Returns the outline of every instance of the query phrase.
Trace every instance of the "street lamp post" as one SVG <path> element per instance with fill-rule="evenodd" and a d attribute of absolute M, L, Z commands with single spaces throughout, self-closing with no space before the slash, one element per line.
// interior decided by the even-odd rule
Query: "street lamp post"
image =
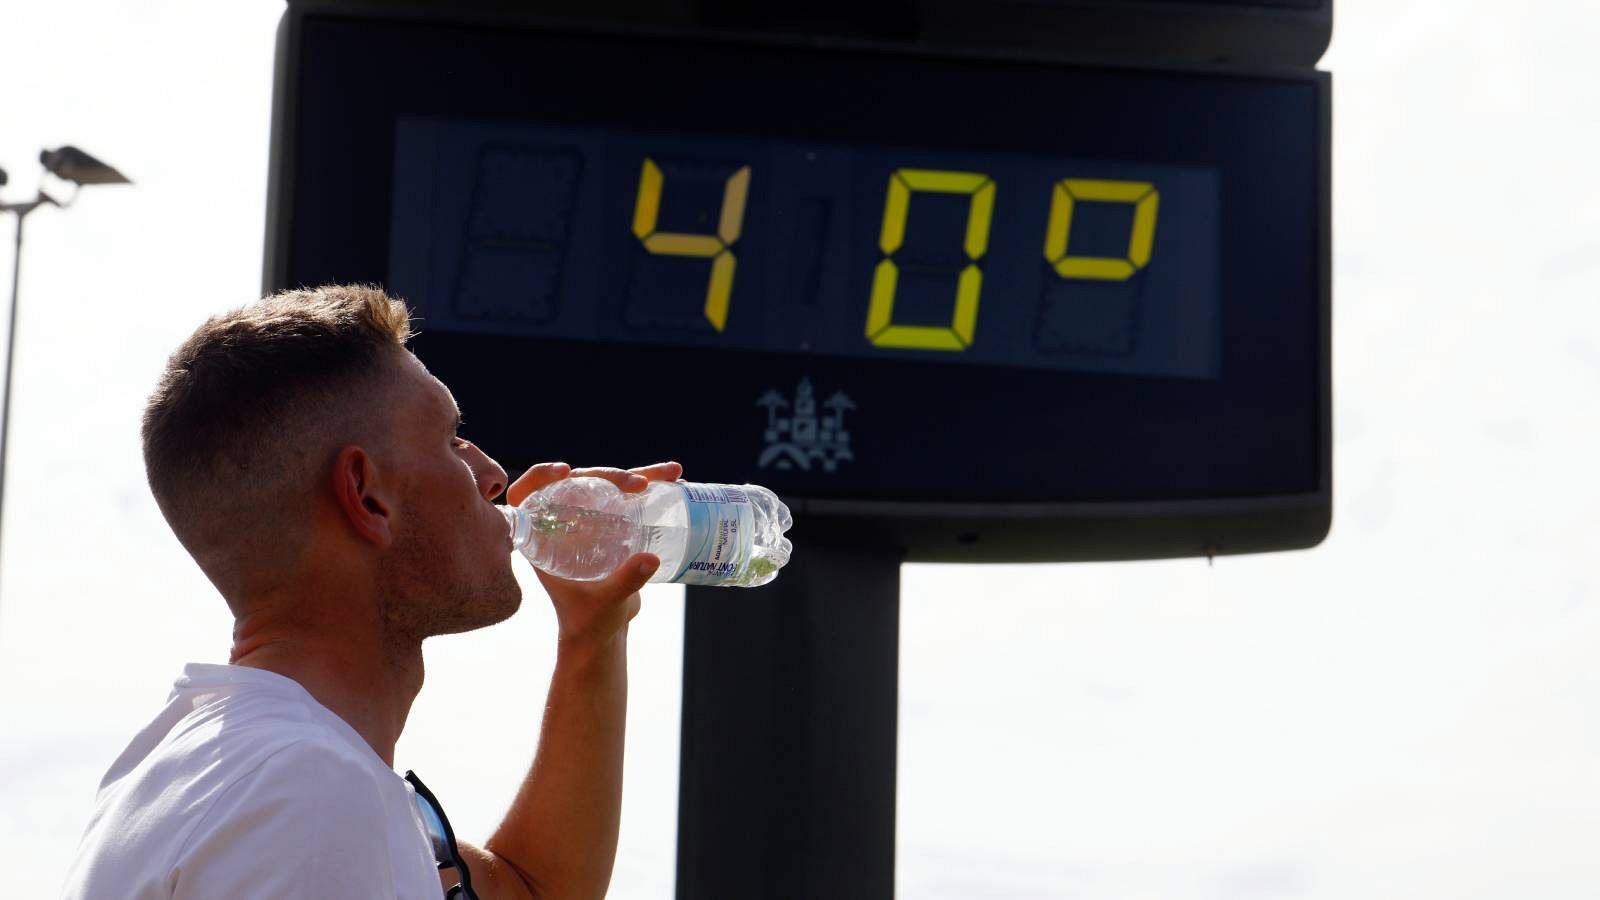
<path fill-rule="evenodd" d="M 28 214 L 42 206 L 49 205 L 65 208 L 73 202 L 79 189 L 86 185 L 132 183 L 117 170 L 75 147 L 68 145 L 52 150 L 42 150 L 39 158 L 44 170 L 72 184 L 72 193 L 63 201 L 57 200 L 40 187 L 34 199 L 15 203 L 0 202 L 0 211 L 16 215 L 15 246 L 7 348 L 3 387 L 0 391 L 0 522 L 3 522 L 5 473 L 10 431 L 9 412 L 16 334 L 21 255 L 25 220 Z M 0 170 L 0 188 L 8 181 L 4 170 Z"/>

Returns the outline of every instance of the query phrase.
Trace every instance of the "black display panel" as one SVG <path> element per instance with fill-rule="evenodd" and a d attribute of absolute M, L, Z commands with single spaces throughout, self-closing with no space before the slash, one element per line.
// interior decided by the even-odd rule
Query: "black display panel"
<path fill-rule="evenodd" d="M 687 137 L 673 132 L 474 123 L 422 117 L 401 119 L 397 129 L 389 287 L 407 296 L 425 298 L 431 330 L 849 357 L 1208 378 L 1217 376 L 1217 177 L 1214 169 L 776 139 L 756 135 Z"/>
<path fill-rule="evenodd" d="M 542 459 L 629 464 L 674 457 L 700 480 L 767 483 L 807 515 L 937 558 L 1102 558 L 1306 546 L 1327 528 L 1327 76 L 1125 68 L 891 50 L 370 20 L 292 11 L 278 106 L 274 286 L 345 281 L 379 282 L 409 300 L 422 318 L 417 353 L 458 394 L 468 434 L 511 468 Z"/>

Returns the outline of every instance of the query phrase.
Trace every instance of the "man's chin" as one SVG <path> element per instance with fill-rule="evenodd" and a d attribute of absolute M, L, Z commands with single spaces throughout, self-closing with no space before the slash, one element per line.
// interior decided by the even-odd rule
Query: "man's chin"
<path fill-rule="evenodd" d="M 520 588 L 507 597 L 495 610 L 497 614 L 492 620 L 479 627 L 486 627 L 506 621 L 519 611 L 522 601 Z"/>
<path fill-rule="evenodd" d="M 470 607 L 459 609 L 453 621 L 438 622 L 429 632 L 432 636 L 464 633 L 489 627 L 508 620 L 520 609 L 522 600 L 520 587 L 514 584 L 509 591 L 503 590 Z"/>
<path fill-rule="evenodd" d="M 503 586 L 492 594 L 481 607 L 482 618 L 471 626 L 470 630 L 492 626 L 510 619 L 520 608 L 522 601 L 521 587 L 513 578 L 508 586 Z"/>

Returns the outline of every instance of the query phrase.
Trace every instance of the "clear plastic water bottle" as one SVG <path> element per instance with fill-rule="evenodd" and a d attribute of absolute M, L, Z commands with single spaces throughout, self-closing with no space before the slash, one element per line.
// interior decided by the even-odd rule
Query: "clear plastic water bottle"
<path fill-rule="evenodd" d="M 653 481 L 645 491 L 629 494 L 601 477 L 573 477 L 554 482 L 525 499 L 518 507 L 501 506 L 510 526 L 513 547 L 543 572 L 573 580 L 598 580 L 611 574 L 634 553 L 650 552 L 662 561 L 649 581 L 704 585 L 754 587 L 770 582 L 789 559 L 792 543 L 782 535 L 793 525 L 790 512 L 771 490 L 755 485 L 726 485 Z"/>

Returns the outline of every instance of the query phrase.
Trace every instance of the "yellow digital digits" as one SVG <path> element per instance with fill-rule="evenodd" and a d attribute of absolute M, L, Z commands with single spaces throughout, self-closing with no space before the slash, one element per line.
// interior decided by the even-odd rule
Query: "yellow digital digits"
<path fill-rule="evenodd" d="M 1149 262 L 1158 212 L 1159 192 L 1148 182 L 1066 179 L 1055 184 L 1046 232 L 1044 256 L 1061 277 L 1124 282 Z M 1134 204 L 1134 216 L 1125 258 L 1074 256 L 1067 254 L 1074 204 L 1079 200 Z"/>
<path fill-rule="evenodd" d="M 712 263 L 704 307 L 705 317 L 719 333 L 726 327 L 736 263 L 731 247 L 740 237 L 750 177 L 750 166 L 743 166 L 726 179 L 716 234 L 693 234 L 656 231 L 664 179 L 662 172 L 650 157 L 646 157 L 643 164 L 634 213 L 633 232 L 649 253 L 661 255 L 711 259 Z"/>
<path fill-rule="evenodd" d="M 897 348 L 960 351 L 966 349 L 973 341 L 983 275 L 976 261 L 986 253 L 994 200 L 995 183 L 985 174 L 939 170 L 899 169 L 890 175 L 880 237 L 880 249 L 885 257 L 877 266 L 870 295 L 865 334 L 874 346 Z M 896 325 L 892 320 L 899 269 L 892 256 L 902 246 L 913 191 L 970 195 L 964 244 L 969 263 L 958 276 L 953 318 L 949 327 Z"/>
<path fill-rule="evenodd" d="M 987 252 L 995 195 L 995 182 L 985 173 L 901 168 L 890 174 L 878 245 L 884 257 L 874 271 L 865 326 L 866 338 L 877 347 L 961 352 L 973 344 L 982 285 L 982 272 L 977 263 Z M 1068 178 L 1054 184 L 1044 240 L 1044 257 L 1061 278 L 1124 282 L 1150 262 L 1160 195 L 1151 182 Z M 958 274 L 952 319 L 948 326 L 894 324 L 893 316 L 900 269 L 894 258 L 904 242 L 912 195 L 919 192 L 965 195 L 969 197 L 963 248 L 970 262 Z M 656 231 L 664 181 L 662 170 L 650 157 L 644 158 L 634 212 L 633 232 L 651 254 L 711 259 L 711 268 L 704 306 L 704 317 L 720 333 L 726 328 L 736 263 L 732 245 L 740 238 L 751 174 L 747 164 L 726 178 L 716 234 L 700 234 Z M 1070 255 L 1069 249 L 1074 209 L 1079 201 L 1133 205 L 1133 218 L 1124 257 Z"/>

